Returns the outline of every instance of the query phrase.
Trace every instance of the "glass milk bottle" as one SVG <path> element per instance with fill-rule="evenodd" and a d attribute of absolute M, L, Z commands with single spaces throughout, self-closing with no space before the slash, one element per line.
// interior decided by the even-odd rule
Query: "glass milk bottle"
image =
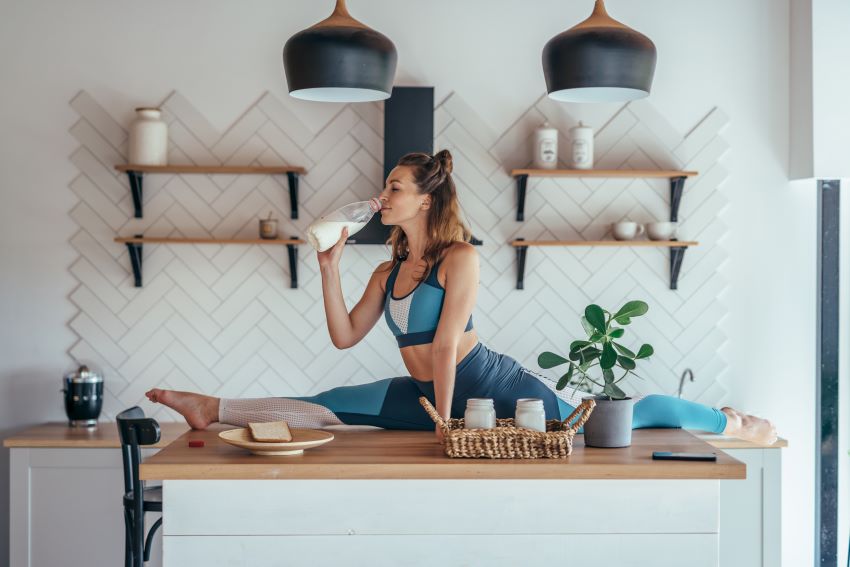
<path fill-rule="evenodd" d="M 334 246 L 341 236 L 343 228 L 347 227 L 349 237 L 361 230 L 370 220 L 374 214 L 382 208 L 382 204 L 376 197 L 369 200 L 357 202 L 346 205 L 314 221 L 307 229 L 307 238 L 311 245 L 319 252 L 323 252 Z"/>
<path fill-rule="evenodd" d="M 524 399 L 518 399 L 516 403 L 515 422 L 515 426 L 519 428 L 526 428 L 542 432 L 546 432 L 546 421 L 543 400 L 534 398 L 528 398 Z"/>
<path fill-rule="evenodd" d="M 485 429 L 491 429 L 496 427 L 496 417 L 493 399 L 487 398 L 468 398 L 464 418 L 464 429 L 471 429 L 476 428 Z"/>

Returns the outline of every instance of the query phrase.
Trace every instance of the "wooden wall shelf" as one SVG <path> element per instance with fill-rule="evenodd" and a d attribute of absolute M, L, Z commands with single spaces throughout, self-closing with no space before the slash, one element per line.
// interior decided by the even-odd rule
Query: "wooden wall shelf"
<path fill-rule="evenodd" d="M 270 175 L 287 174 L 290 193 L 291 219 L 298 219 L 298 201 L 297 196 L 299 175 L 306 173 L 305 168 L 298 166 L 235 166 L 193 165 L 189 164 L 157 166 L 132 164 L 121 164 L 114 166 L 116 170 L 127 173 L 133 198 L 134 208 L 134 217 L 143 218 L 142 194 L 143 184 L 143 174 L 148 173 L 201 174 L 251 174 Z"/>
<path fill-rule="evenodd" d="M 617 169 L 589 169 L 585 170 L 575 169 L 513 169 L 510 175 L 516 179 L 518 204 L 516 221 L 524 221 L 524 208 L 528 177 L 585 177 L 608 178 L 665 178 L 670 180 L 671 192 L 671 209 L 670 220 L 676 222 L 678 217 L 678 211 L 685 180 L 689 177 L 698 175 L 697 171 Z"/>
<path fill-rule="evenodd" d="M 288 254 L 291 284 L 291 288 L 297 288 L 297 246 L 306 242 L 296 237 L 292 237 L 288 239 L 234 239 L 196 238 L 154 237 L 145 237 L 141 235 L 136 235 L 132 237 L 116 237 L 113 241 L 125 244 L 128 249 L 134 275 L 135 287 L 142 287 L 142 255 L 144 243 L 153 244 L 218 244 L 223 245 L 230 244 L 253 245 L 286 245 Z"/>
<path fill-rule="evenodd" d="M 529 247 L 538 246 L 583 246 L 592 247 L 597 246 L 620 247 L 657 247 L 670 248 L 670 290 L 677 289 L 678 278 L 685 251 L 690 247 L 700 244 L 695 241 L 680 241 L 676 240 L 662 241 L 618 241 L 614 240 L 600 241 L 527 241 L 522 238 L 517 238 L 509 243 L 516 248 L 518 267 L 516 290 L 524 289 L 524 278 L 526 255 Z"/>

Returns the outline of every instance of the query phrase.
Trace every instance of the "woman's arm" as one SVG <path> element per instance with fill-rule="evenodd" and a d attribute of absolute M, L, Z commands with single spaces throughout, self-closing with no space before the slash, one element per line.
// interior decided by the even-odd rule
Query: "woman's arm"
<path fill-rule="evenodd" d="M 454 389 L 457 349 L 465 328 L 476 302 L 480 271 L 477 251 L 470 243 L 454 244 L 453 249 L 447 255 L 444 263 L 446 267 L 446 280 L 444 301 L 432 348 L 432 358 L 436 407 L 438 413 L 444 418 L 450 417 Z"/>
<path fill-rule="evenodd" d="M 381 287 L 381 272 L 390 262 L 382 263 L 374 272 L 361 299 L 350 313 L 347 310 L 341 288 L 341 282 L 338 265 L 348 232 L 346 227 L 342 233 L 339 241 L 329 250 L 318 254 L 323 291 L 323 296 L 328 328 L 332 343 L 339 349 L 350 348 L 359 342 L 374 326 L 380 317 L 383 307 L 384 293 Z"/>

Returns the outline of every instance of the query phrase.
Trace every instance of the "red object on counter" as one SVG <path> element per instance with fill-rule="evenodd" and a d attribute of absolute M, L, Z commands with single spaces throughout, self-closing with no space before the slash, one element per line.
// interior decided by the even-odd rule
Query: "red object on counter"
<path fill-rule="evenodd" d="M 202 440 L 189 440 L 188 445 L 190 447 L 204 447 L 206 443 Z"/>

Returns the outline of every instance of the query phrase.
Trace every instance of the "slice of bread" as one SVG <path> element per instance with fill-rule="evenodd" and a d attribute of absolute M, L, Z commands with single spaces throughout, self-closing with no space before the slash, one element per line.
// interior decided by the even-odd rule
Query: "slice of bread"
<path fill-rule="evenodd" d="M 292 440 L 292 435 L 290 430 L 286 421 L 275 421 L 277 422 L 248 423 L 249 429 L 254 440 L 258 442 L 288 442 Z"/>

